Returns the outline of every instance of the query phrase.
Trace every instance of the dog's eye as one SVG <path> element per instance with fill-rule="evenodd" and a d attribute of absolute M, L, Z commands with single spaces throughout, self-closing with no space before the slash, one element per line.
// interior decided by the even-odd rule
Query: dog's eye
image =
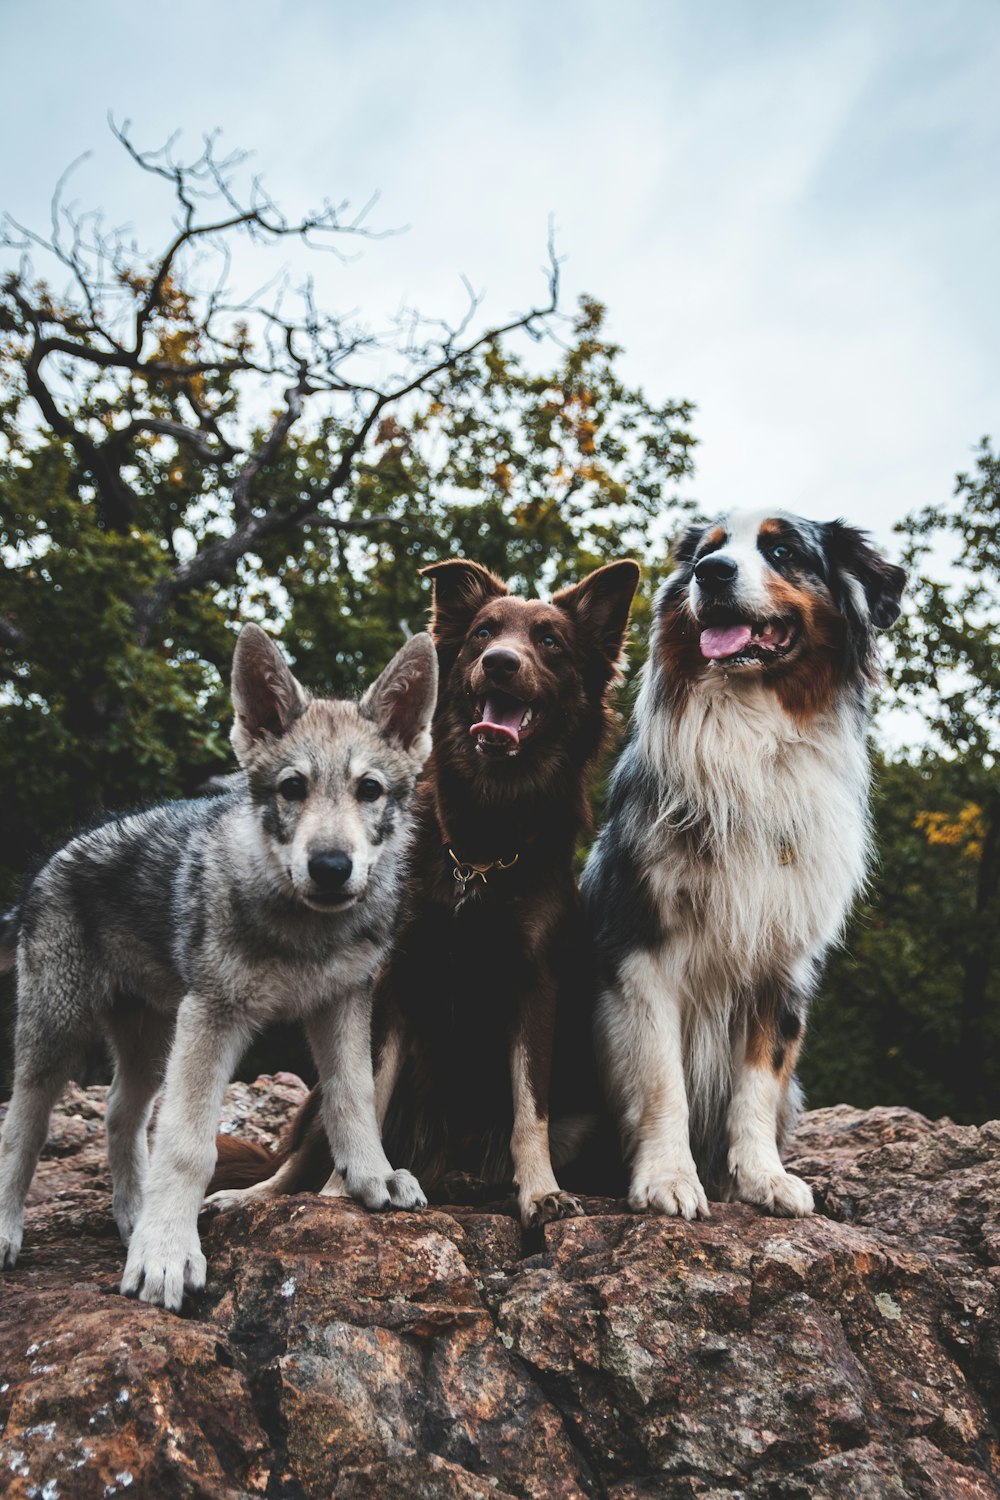
<path fill-rule="evenodd" d="M 547 648 L 556 649 L 560 649 L 559 642 L 555 635 L 551 633 L 547 633 L 541 637 L 541 644 Z"/>
<path fill-rule="evenodd" d="M 770 549 L 770 555 L 773 560 L 778 562 L 787 561 L 791 561 L 794 555 L 793 550 L 790 546 L 779 542 Z"/>
<path fill-rule="evenodd" d="M 489 628 L 485 626 L 481 626 L 475 633 L 475 638 L 480 639 L 489 639 L 491 636 L 491 632 Z"/>
<path fill-rule="evenodd" d="M 307 784 L 304 778 L 297 776 L 285 778 L 278 786 L 278 792 L 283 799 L 292 802 L 299 802 L 305 800 L 307 793 Z"/>
<path fill-rule="evenodd" d="M 360 801 L 367 802 L 373 802 L 379 799 L 383 794 L 384 790 L 381 784 L 373 778 L 362 778 L 358 784 L 357 791 L 357 796 Z"/>

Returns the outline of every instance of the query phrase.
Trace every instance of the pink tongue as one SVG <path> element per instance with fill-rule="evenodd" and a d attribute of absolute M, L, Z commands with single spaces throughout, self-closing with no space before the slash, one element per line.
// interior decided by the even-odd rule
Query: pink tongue
<path fill-rule="evenodd" d="M 525 705 L 521 703 L 511 703 L 509 707 L 501 708 L 488 696 L 484 701 L 483 720 L 471 727 L 470 733 L 477 736 L 485 735 L 497 742 L 507 741 L 518 745 L 520 736 L 520 726 L 525 710 Z"/>
<path fill-rule="evenodd" d="M 751 627 L 745 623 L 728 626 L 707 628 L 702 631 L 700 638 L 700 646 L 702 654 L 705 658 L 714 659 L 724 658 L 735 654 L 748 644 L 752 635 Z"/>

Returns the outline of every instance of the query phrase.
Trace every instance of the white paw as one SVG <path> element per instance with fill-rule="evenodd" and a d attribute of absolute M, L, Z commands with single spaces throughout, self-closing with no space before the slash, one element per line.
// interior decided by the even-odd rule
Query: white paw
<path fill-rule="evenodd" d="M 4 1217 L 0 1220 L 0 1270 L 14 1269 L 21 1246 L 23 1234 L 23 1215 Z"/>
<path fill-rule="evenodd" d="M 584 1215 L 584 1208 L 579 1199 L 567 1192 L 557 1189 L 550 1191 L 524 1195 L 519 1195 L 519 1207 L 522 1225 L 526 1228 L 539 1226 L 557 1219 Z"/>
<path fill-rule="evenodd" d="M 637 1168 L 633 1176 L 629 1194 L 630 1208 L 639 1211 L 649 1210 L 667 1215 L 682 1217 L 687 1220 L 710 1217 L 706 1196 L 693 1162 L 689 1163 L 666 1163 L 654 1169 Z"/>
<path fill-rule="evenodd" d="M 808 1185 L 801 1179 L 787 1172 L 784 1168 L 752 1170 L 741 1169 L 731 1156 L 729 1166 L 735 1182 L 735 1196 L 741 1201 L 757 1205 L 779 1215 L 794 1217 L 807 1217 L 814 1212 L 813 1195 Z"/>
<path fill-rule="evenodd" d="M 392 1208 L 410 1209 L 427 1207 L 427 1201 L 418 1181 L 409 1171 L 402 1169 L 386 1176 L 353 1174 L 349 1171 L 344 1175 L 347 1193 L 370 1209 L 382 1211 Z"/>
<path fill-rule="evenodd" d="M 203 1207 L 211 1207 L 223 1212 L 227 1212 L 254 1201 L 259 1201 L 263 1195 L 255 1192 L 253 1187 L 240 1189 L 220 1190 L 208 1196 L 204 1200 Z"/>
<path fill-rule="evenodd" d="M 180 1310 L 185 1290 L 197 1291 L 205 1286 L 207 1264 L 201 1249 L 196 1229 L 184 1230 L 175 1225 L 145 1225 L 140 1222 L 132 1236 L 121 1286 L 122 1293 L 176 1311 Z"/>

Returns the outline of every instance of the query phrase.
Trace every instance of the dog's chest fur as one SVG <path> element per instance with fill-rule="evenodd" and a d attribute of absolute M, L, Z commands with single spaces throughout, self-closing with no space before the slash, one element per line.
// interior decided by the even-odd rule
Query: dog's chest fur
<path fill-rule="evenodd" d="M 640 837 L 646 878 L 665 933 L 669 968 L 689 998 L 722 1002 L 776 974 L 805 985 L 809 964 L 839 937 L 846 913 L 863 880 L 866 860 L 868 761 L 861 726 L 852 705 L 844 701 L 801 732 L 766 689 L 743 684 L 738 689 L 723 682 L 696 686 L 679 712 L 640 713 L 635 756 L 658 790 Z"/>

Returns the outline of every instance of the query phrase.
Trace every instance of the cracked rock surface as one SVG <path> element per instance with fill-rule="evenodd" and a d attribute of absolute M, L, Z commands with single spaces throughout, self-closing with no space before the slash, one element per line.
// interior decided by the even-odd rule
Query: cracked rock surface
<path fill-rule="evenodd" d="M 819 1213 L 812 1220 L 775 1220 L 743 1205 L 714 1205 L 712 1220 L 693 1224 L 630 1214 L 612 1200 L 587 1199 L 587 1218 L 554 1222 L 528 1238 L 501 1205 L 373 1216 L 349 1202 L 299 1196 L 202 1222 L 209 1288 L 178 1317 L 116 1294 L 124 1258 L 111 1217 L 102 1125 L 105 1089 L 68 1092 L 31 1191 L 21 1262 L 0 1281 L 0 1494 L 42 1500 L 136 1497 L 383 1497 L 387 1500 L 558 1497 L 848 1500 L 873 1497 L 972 1500 L 1000 1497 L 1000 1222 L 1000 1122 L 978 1128 L 928 1121 L 906 1109 L 826 1109 L 804 1115 L 789 1163 L 814 1186 Z M 305 1088 L 289 1074 L 230 1089 L 226 1123 L 258 1140 L 272 1140 Z"/>

